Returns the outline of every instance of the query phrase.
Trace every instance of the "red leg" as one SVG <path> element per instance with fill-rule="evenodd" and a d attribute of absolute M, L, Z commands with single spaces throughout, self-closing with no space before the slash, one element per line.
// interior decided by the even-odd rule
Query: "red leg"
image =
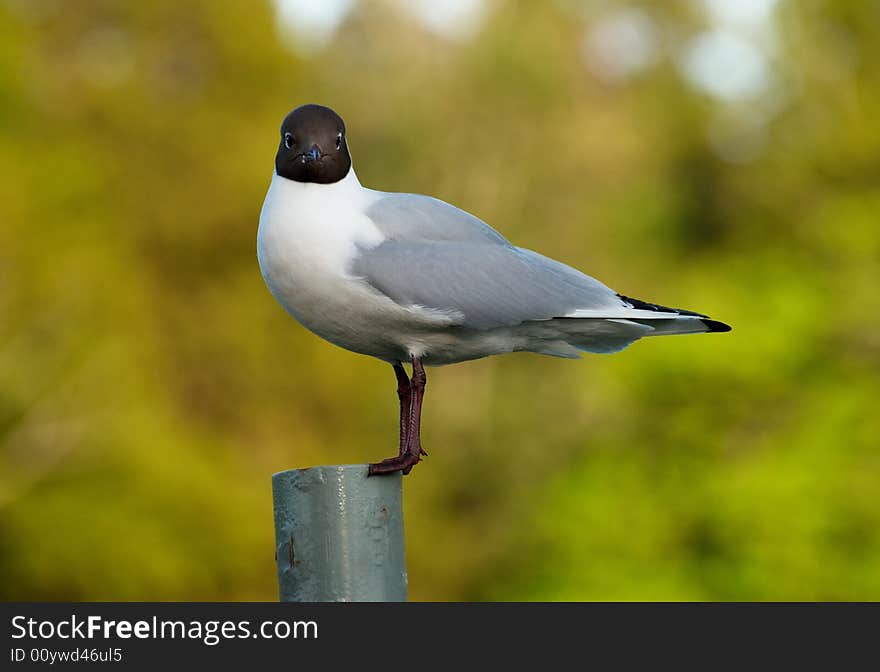
<path fill-rule="evenodd" d="M 420 460 L 421 455 L 428 455 L 421 447 L 420 438 L 420 418 L 426 383 L 426 374 L 420 359 L 412 357 L 413 372 L 411 381 L 412 393 L 411 420 L 410 428 L 409 455 L 413 462 L 402 471 L 405 475 L 409 473 L 414 465 Z"/>
<path fill-rule="evenodd" d="M 409 441 L 411 422 L 412 387 L 406 372 L 401 363 L 397 362 L 394 367 L 398 385 L 397 391 L 400 405 L 399 416 L 399 451 L 398 456 L 402 456 L 406 453 Z"/>
<path fill-rule="evenodd" d="M 400 444 L 398 456 L 370 465 L 369 470 L 370 475 L 392 473 L 400 471 L 407 475 L 414 465 L 420 461 L 422 455 L 427 455 L 420 445 L 420 416 L 426 381 L 426 374 L 419 358 L 412 357 L 413 373 L 412 380 L 408 379 L 400 362 L 394 366 L 398 382 L 398 394 L 400 402 Z"/>

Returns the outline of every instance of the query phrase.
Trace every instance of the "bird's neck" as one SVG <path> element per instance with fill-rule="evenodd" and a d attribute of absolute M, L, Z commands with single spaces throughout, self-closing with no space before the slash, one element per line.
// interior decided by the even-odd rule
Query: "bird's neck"
<path fill-rule="evenodd" d="M 273 172 L 272 183 L 273 188 L 285 192 L 291 196 L 300 196 L 310 198 L 318 197 L 323 198 L 353 198 L 363 190 L 352 165 L 345 178 L 333 183 L 322 183 L 300 182 L 280 176 L 277 171 Z"/>
<path fill-rule="evenodd" d="M 353 213 L 361 213 L 378 197 L 379 193 L 362 187 L 352 167 L 344 178 L 334 183 L 307 183 L 291 180 L 274 173 L 264 206 L 264 214 L 273 212 L 282 213 L 285 218 L 293 216 L 303 221 L 313 218 L 318 222 L 330 217 L 337 219 L 348 216 Z"/>

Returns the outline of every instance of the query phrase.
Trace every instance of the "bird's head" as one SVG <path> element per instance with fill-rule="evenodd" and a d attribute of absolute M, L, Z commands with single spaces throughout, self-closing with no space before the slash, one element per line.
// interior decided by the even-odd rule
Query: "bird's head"
<path fill-rule="evenodd" d="M 351 160 L 346 141 L 344 120 L 330 108 L 314 104 L 306 104 L 295 109 L 286 116 L 281 126 L 280 142 L 275 161 L 276 173 L 280 176 L 294 181 L 327 184 L 339 181 L 347 175 L 351 166 Z"/>

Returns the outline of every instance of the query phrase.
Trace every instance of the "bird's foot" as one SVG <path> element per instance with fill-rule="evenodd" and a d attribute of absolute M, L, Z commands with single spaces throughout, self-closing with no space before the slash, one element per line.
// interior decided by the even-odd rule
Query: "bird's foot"
<path fill-rule="evenodd" d="M 412 467 L 420 461 L 420 456 L 407 453 L 406 454 L 386 459 L 378 463 L 369 464 L 369 475 L 379 475 L 395 473 L 399 471 L 406 475 L 411 471 Z"/>

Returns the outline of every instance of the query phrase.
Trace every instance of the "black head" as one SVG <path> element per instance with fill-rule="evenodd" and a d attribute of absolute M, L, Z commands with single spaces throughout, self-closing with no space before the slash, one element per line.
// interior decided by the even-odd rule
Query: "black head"
<path fill-rule="evenodd" d="M 282 123 L 280 143 L 275 161 L 276 171 L 279 176 L 296 181 L 327 184 L 339 181 L 347 175 L 351 166 L 351 161 L 345 137 L 345 126 L 342 118 L 329 108 L 314 104 L 307 104 L 299 107 L 288 114 Z"/>

